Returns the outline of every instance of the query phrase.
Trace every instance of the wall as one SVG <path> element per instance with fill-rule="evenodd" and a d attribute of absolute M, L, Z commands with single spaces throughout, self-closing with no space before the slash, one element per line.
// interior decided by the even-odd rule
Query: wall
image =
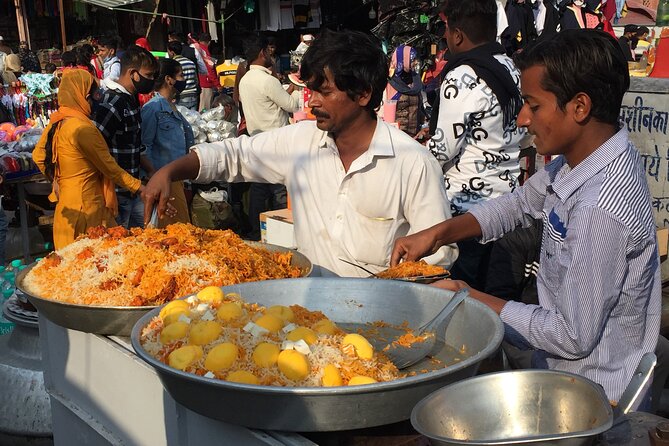
<path fill-rule="evenodd" d="M 632 78 L 632 83 L 628 92 L 624 97 L 620 115 L 623 127 L 627 129 L 632 140 L 641 154 L 652 198 L 652 203 L 658 228 L 669 227 L 669 136 L 667 132 L 669 124 L 669 79 Z M 669 262 L 662 262 L 662 280 L 669 280 Z"/>

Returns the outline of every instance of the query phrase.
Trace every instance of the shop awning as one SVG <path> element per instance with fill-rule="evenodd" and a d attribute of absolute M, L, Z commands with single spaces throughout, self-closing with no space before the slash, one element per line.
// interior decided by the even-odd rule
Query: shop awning
<path fill-rule="evenodd" d="M 95 5 L 100 6 L 111 9 L 128 5 L 136 3 L 139 3 L 143 0 L 79 0 L 81 1 Z"/>

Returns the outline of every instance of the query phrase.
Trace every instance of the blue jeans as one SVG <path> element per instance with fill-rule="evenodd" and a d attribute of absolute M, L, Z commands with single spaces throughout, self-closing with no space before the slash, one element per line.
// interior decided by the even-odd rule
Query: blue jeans
<path fill-rule="evenodd" d="M 134 227 L 144 227 L 144 205 L 139 196 L 140 195 L 130 196 L 126 194 L 117 194 L 119 212 L 116 218 L 117 223 L 127 229 Z"/>

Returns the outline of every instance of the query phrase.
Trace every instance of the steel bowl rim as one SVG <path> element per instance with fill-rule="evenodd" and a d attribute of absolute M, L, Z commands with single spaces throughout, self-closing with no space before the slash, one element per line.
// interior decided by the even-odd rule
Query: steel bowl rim
<path fill-rule="evenodd" d="M 382 392 L 430 381 L 438 374 L 448 369 L 450 374 L 469 367 L 481 361 L 480 357 L 486 357 L 487 352 L 494 352 L 501 344 L 503 337 L 503 324 L 499 318 L 493 318 L 494 324 L 498 327 L 491 342 L 484 348 L 462 361 L 447 367 L 409 377 L 402 378 L 391 381 L 354 386 L 322 387 L 291 387 L 269 386 L 233 383 L 213 378 L 207 378 L 175 369 L 155 359 L 143 349 L 139 340 L 142 329 L 160 312 L 160 306 L 143 315 L 133 326 L 131 334 L 131 343 L 137 355 L 154 368 L 159 374 L 166 373 L 179 378 L 233 390 L 242 390 L 260 394 L 275 394 L 279 395 L 287 393 L 296 395 L 315 396 L 330 396 L 334 394 L 352 394 L 367 393 L 371 390 Z M 467 302 L 494 314 L 487 306 L 471 298 L 466 298 Z M 370 280 L 365 278 L 322 278 L 326 280 L 333 280 L 365 281 Z M 313 278 L 305 277 L 294 279 L 277 279 L 278 281 L 313 280 L 322 279 L 318 277 Z M 418 287 L 426 285 L 406 283 L 399 286 Z M 179 299 L 184 299 L 189 296 L 185 296 Z"/>
<path fill-rule="evenodd" d="M 584 376 L 565 371 L 542 369 L 528 369 L 524 370 L 510 370 L 497 372 L 476 376 L 452 383 L 436 390 L 423 398 L 415 405 L 411 412 L 410 421 L 414 429 L 429 439 L 448 443 L 472 445 L 476 446 L 526 443 L 593 436 L 603 433 L 613 426 L 613 412 L 610 404 L 605 404 L 608 420 L 594 429 L 573 432 L 564 434 L 550 434 L 499 440 L 461 440 L 434 434 L 427 431 L 418 420 L 418 414 L 429 402 L 447 389 L 451 390 L 480 381 L 484 381 L 500 375 L 517 374 L 517 375 L 526 374 L 558 375 L 577 379 L 585 383 L 593 389 L 601 396 L 603 401 L 608 401 L 603 388 Z"/>
<path fill-rule="evenodd" d="M 91 311 L 107 311 L 111 310 L 130 311 L 148 311 L 160 307 L 159 305 L 141 306 L 121 306 L 99 305 L 87 305 L 70 303 L 35 295 L 27 291 L 22 284 L 25 277 L 31 269 L 37 265 L 36 261 L 28 265 L 16 275 L 15 284 L 16 288 L 28 297 L 29 301 L 34 299 L 39 305 L 43 302 L 48 304 L 53 303 L 61 305 L 64 308 Z M 243 241 L 248 245 L 256 247 L 276 248 L 280 251 L 289 251 L 294 254 L 298 254 L 309 262 L 309 267 L 302 277 L 307 277 L 313 273 L 313 263 L 302 253 L 294 249 L 281 247 L 277 245 L 251 241 Z M 285 280 L 283 279 L 269 279 L 272 280 Z"/>

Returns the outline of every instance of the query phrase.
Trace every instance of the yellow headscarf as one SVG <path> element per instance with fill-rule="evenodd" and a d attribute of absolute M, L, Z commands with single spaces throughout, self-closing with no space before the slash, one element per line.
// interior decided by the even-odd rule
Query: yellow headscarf
<path fill-rule="evenodd" d="M 59 86 L 58 97 L 59 109 L 50 116 L 50 123 L 54 124 L 63 119 L 69 117 L 77 118 L 85 121 L 90 122 L 90 117 L 91 109 L 86 97 L 89 93 L 94 80 L 93 76 L 88 72 L 82 69 L 69 69 L 64 71 Z"/>
<path fill-rule="evenodd" d="M 49 125 L 45 131 L 48 132 L 53 125 L 66 118 L 73 118 L 81 120 L 92 126 L 90 118 L 91 108 L 86 98 L 91 90 L 91 87 L 95 81 L 93 77 L 89 72 L 82 69 L 67 69 L 63 73 L 59 86 L 58 97 L 59 109 L 51 115 Z M 103 193 L 105 201 L 105 205 L 115 217 L 118 213 L 118 203 L 114 188 L 114 185 L 110 178 L 104 177 L 103 184 Z M 59 193 L 58 184 L 56 180 L 59 176 L 59 170 L 57 162 L 57 149 L 55 144 L 53 144 L 52 160 L 56 166 L 52 194 L 48 197 L 53 201 L 57 201 Z"/>

